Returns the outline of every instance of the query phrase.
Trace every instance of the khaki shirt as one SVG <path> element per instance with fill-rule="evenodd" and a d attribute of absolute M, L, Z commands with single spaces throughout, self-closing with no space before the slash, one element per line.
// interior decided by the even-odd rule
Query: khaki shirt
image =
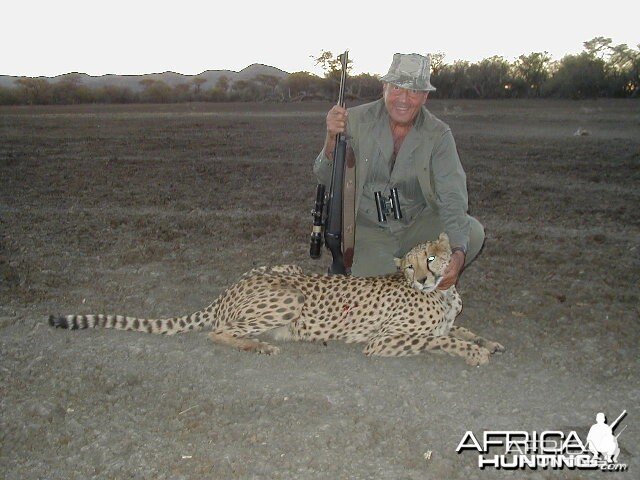
<path fill-rule="evenodd" d="M 450 127 L 435 117 L 423 106 L 411 130 L 404 140 L 394 164 L 404 166 L 399 172 L 393 171 L 394 182 L 401 184 L 411 184 L 417 176 L 425 206 L 416 212 L 415 205 L 411 206 L 415 215 L 401 223 L 404 229 L 414 222 L 417 215 L 438 215 L 444 225 L 452 247 L 468 248 L 470 226 L 467 214 L 468 198 L 465 173 L 460 162 Z M 370 167 L 381 164 L 388 165 L 393 154 L 393 140 L 387 111 L 383 99 L 349 109 L 347 134 L 356 158 L 356 216 L 360 215 L 360 205 L 363 200 L 363 194 Z M 332 161 L 327 158 L 323 149 L 315 160 L 314 171 L 320 183 L 331 184 Z"/>

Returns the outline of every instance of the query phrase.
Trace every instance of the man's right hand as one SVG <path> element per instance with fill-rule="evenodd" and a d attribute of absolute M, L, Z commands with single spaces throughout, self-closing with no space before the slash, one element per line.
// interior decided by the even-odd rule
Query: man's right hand
<path fill-rule="evenodd" d="M 347 118 L 348 114 L 347 109 L 337 105 L 334 105 L 328 113 L 326 119 L 327 131 L 327 135 L 334 137 L 340 133 L 344 133 L 346 130 Z"/>
<path fill-rule="evenodd" d="M 336 141 L 336 137 L 337 135 L 346 131 L 347 120 L 348 114 L 347 109 L 335 104 L 328 113 L 326 119 L 327 134 L 325 142 L 325 149 L 324 147 L 325 155 L 332 160 Z"/>

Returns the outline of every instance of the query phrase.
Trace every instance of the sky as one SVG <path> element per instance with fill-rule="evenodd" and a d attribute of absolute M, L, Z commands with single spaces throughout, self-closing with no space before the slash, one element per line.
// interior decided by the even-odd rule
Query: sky
<path fill-rule="evenodd" d="M 445 63 L 461 60 L 476 61 L 498 54 L 511 61 L 523 54 L 546 51 L 555 59 L 583 51 L 583 42 L 597 36 L 610 37 L 614 44 L 626 43 L 635 49 L 640 42 L 640 2 L 636 0 L 593 2 L 567 0 L 505 1 L 499 0 L 440 2 L 416 1 L 328 0 L 313 2 L 280 0 L 209 2 L 183 0 L 170 2 L 126 0 L 95 1 L 55 0 L 44 1 L 14 0 L 2 6 L 3 23 L 0 33 L 0 75 L 31 76 L 53 76 L 74 71 L 92 75 L 115 74 L 138 74 L 172 71 L 191 76 L 207 70 L 240 70 L 253 63 L 263 63 L 289 72 L 304 71 L 321 74 L 313 59 L 324 50 L 338 53 L 348 49 L 354 73 L 386 74 L 394 53 L 445 53 Z"/>

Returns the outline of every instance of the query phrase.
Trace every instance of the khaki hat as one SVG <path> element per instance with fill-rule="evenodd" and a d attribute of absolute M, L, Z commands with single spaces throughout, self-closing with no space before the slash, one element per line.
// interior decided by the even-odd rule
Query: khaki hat
<path fill-rule="evenodd" d="M 407 54 L 395 53 L 388 73 L 380 79 L 381 81 L 395 85 L 402 88 L 423 91 L 435 91 L 436 89 L 430 82 L 430 67 L 431 59 L 429 54 L 425 56 L 418 54 Z"/>

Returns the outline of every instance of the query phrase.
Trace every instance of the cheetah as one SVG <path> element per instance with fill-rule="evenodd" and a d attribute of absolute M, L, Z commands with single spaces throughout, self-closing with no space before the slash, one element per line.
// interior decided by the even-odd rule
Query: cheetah
<path fill-rule="evenodd" d="M 325 341 L 339 339 L 352 343 L 365 343 L 364 354 L 379 356 L 403 356 L 416 355 L 426 351 L 441 351 L 464 358 L 469 365 L 475 366 L 487 363 L 491 354 L 505 351 L 501 344 L 483 338 L 462 327 L 452 325 L 462 309 L 462 302 L 454 286 L 442 292 L 437 287 L 451 255 L 448 237 L 442 233 L 438 239 L 417 245 L 401 259 L 395 259 L 399 270 L 396 274 L 376 277 L 359 277 L 304 274 L 300 267 L 289 265 L 257 268 L 247 273 L 204 309 L 186 316 L 162 319 L 145 319 L 115 315 L 87 315 L 49 316 L 50 326 L 71 329 L 101 327 L 172 335 L 176 333 L 211 327 L 210 339 L 215 343 L 264 354 L 278 354 L 279 348 L 254 337 L 269 331 L 276 340 Z"/>

